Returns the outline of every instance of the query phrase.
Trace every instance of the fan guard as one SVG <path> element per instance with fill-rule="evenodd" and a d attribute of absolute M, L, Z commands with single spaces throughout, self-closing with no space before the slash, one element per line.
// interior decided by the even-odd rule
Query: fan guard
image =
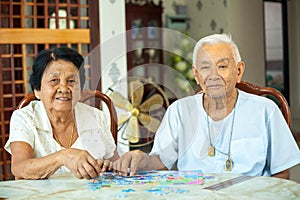
<path fill-rule="evenodd" d="M 142 147 L 152 143 L 154 139 L 157 128 L 158 128 L 166 110 L 169 105 L 169 101 L 167 96 L 163 88 L 149 79 L 142 77 L 128 77 L 128 78 L 120 80 L 108 89 L 107 93 L 116 107 L 117 108 L 118 122 L 118 131 L 121 132 L 121 136 L 123 140 L 128 140 L 128 144 L 123 142 L 119 141 L 118 142 L 124 145 L 128 145 L 131 147 Z M 122 95 L 119 91 L 123 91 L 127 85 L 128 91 L 128 95 L 126 96 Z M 118 113 L 118 110 L 123 111 Z"/>

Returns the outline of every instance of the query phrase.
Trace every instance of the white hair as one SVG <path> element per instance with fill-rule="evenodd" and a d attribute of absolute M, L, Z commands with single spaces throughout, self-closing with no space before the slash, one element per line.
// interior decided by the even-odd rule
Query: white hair
<path fill-rule="evenodd" d="M 196 44 L 193 51 L 193 65 L 196 67 L 197 54 L 200 48 L 201 48 L 205 45 L 214 45 L 223 43 L 228 44 L 231 46 L 233 57 L 236 63 L 240 62 L 241 61 L 241 57 L 237 46 L 233 40 L 232 39 L 230 35 L 224 34 L 214 34 L 212 35 L 211 35 L 201 38 Z"/>

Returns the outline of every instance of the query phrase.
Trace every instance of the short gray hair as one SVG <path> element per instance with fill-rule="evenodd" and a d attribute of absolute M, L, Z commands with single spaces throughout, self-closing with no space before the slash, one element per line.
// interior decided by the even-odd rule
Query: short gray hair
<path fill-rule="evenodd" d="M 231 46 L 232 50 L 233 57 L 236 63 L 240 62 L 241 61 L 241 57 L 237 46 L 233 40 L 232 39 L 230 35 L 224 34 L 215 34 L 211 35 L 201 38 L 196 44 L 193 51 L 193 65 L 196 67 L 197 54 L 200 48 L 201 48 L 205 45 L 214 45 L 222 43 L 228 44 Z"/>

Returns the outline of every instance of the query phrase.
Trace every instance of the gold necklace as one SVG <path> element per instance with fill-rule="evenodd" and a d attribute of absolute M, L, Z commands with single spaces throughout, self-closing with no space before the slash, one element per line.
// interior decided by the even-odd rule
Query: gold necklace
<path fill-rule="evenodd" d="M 209 144 L 208 151 L 208 156 L 212 157 L 215 156 L 215 150 L 224 155 L 228 157 L 227 158 L 224 164 L 224 170 L 227 171 L 232 171 L 233 166 L 233 162 L 231 158 L 231 143 L 233 130 L 235 115 L 235 106 L 234 106 L 232 123 L 231 126 L 230 136 L 229 145 L 228 153 L 227 154 L 223 152 L 222 151 L 217 149 L 212 143 L 211 139 L 210 128 L 208 116 L 209 111 L 207 111 L 207 116 L 206 114 L 207 120 L 208 131 L 210 146 Z M 207 109 L 209 109 L 209 106 L 207 106 Z M 237 103 L 237 100 L 236 101 Z"/>
<path fill-rule="evenodd" d="M 72 144 L 74 132 L 75 127 L 75 123 L 74 121 L 72 128 L 71 136 L 70 137 L 69 146 L 65 148 L 70 148 Z M 62 143 L 60 141 L 54 131 L 53 133 L 54 137 L 57 142 L 59 143 L 59 145 L 63 147 Z"/>

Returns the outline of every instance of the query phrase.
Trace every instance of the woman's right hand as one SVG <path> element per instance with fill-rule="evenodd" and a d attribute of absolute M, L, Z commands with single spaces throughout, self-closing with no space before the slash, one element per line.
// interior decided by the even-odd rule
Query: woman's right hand
<path fill-rule="evenodd" d="M 89 179 L 96 178 L 101 172 L 101 167 L 97 161 L 97 160 L 92 157 L 86 150 L 81 150 L 72 148 L 68 148 L 61 151 L 61 152 L 63 156 L 63 165 L 64 165 L 78 178 L 83 179 L 81 178 Z"/>

